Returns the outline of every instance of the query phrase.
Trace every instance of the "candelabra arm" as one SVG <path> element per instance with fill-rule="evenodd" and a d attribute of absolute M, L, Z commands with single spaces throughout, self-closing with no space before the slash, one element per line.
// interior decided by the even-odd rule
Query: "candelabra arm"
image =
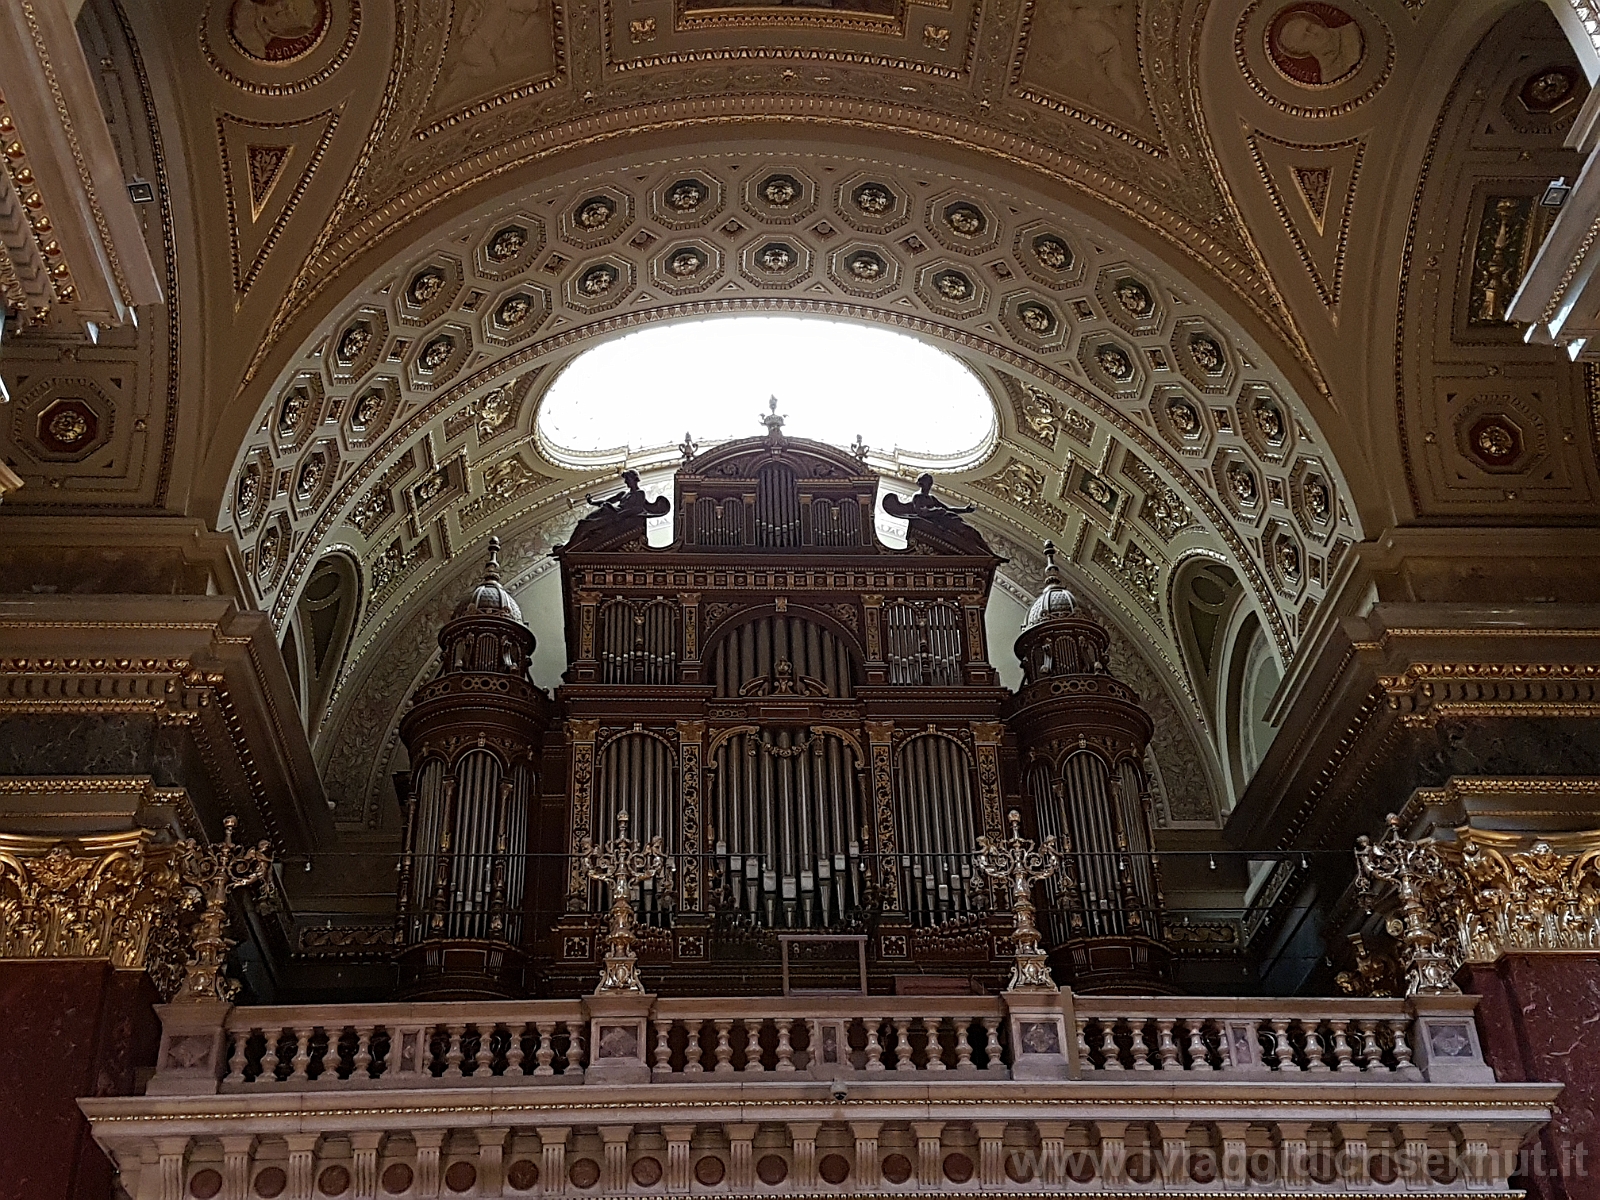
<path fill-rule="evenodd" d="M 179 843 L 177 858 L 181 881 L 197 892 L 204 905 L 193 935 L 193 951 L 174 1003 L 189 1003 L 221 1000 L 230 1002 L 240 989 L 240 984 L 226 975 L 227 954 L 237 942 L 228 937 L 227 901 L 232 890 L 256 887 L 266 879 L 271 868 L 270 843 L 264 840 L 255 847 L 238 847 L 232 839 L 239 821 L 231 814 L 224 821 L 224 840 L 219 843 L 201 847 L 193 838 Z"/>
<path fill-rule="evenodd" d="M 979 837 L 974 862 L 982 874 L 1004 884 L 1010 896 L 1013 919 L 1012 943 L 1014 964 L 1006 991 L 1056 991 L 1036 925 L 1032 891 L 1034 883 L 1057 873 L 1062 866 L 1062 854 L 1053 836 L 1036 845 L 1020 835 L 1020 815 L 1014 809 L 1008 814 L 1012 835 L 1005 840 L 985 835 Z"/>

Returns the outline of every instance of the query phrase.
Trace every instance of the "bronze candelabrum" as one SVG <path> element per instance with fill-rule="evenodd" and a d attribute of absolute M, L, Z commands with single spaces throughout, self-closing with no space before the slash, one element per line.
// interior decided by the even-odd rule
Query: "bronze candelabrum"
<path fill-rule="evenodd" d="M 241 984 L 225 975 L 226 957 L 236 942 L 226 936 L 229 926 L 227 903 L 229 894 L 236 889 L 256 886 L 266 879 L 272 865 L 268 841 L 262 840 L 255 848 L 238 847 L 232 839 L 239 822 L 235 815 L 225 817 L 223 842 L 202 847 L 192 838 L 177 844 L 178 869 L 182 883 L 197 890 L 205 905 L 194 931 L 193 952 L 174 1002 L 232 1001 Z"/>
<path fill-rule="evenodd" d="M 1033 884 L 1058 872 L 1063 864 L 1063 855 L 1053 834 L 1038 845 L 1020 835 L 1020 814 L 1014 809 L 1008 813 L 1012 836 L 1004 840 L 986 835 L 979 836 L 974 861 L 984 875 L 1006 884 L 1010 896 L 1014 925 L 1011 937 L 1015 962 L 1007 990 L 1056 990 L 1034 921 L 1035 907 L 1031 898 Z"/>
<path fill-rule="evenodd" d="M 644 989 L 637 972 L 635 948 L 637 944 L 635 913 L 631 899 L 632 888 L 648 880 L 659 877 L 670 888 L 675 869 L 664 850 L 661 836 L 655 836 L 641 846 L 628 836 L 629 813 L 622 811 L 617 816 L 619 831 L 616 839 L 597 847 L 586 837 L 581 845 L 581 861 L 587 876 L 608 886 L 611 892 L 604 964 L 596 990 L 597 994 L 627 992 L 642 993 Z"/>
<path fill-rule="evenodd" d="M 1401 837 L 1399 817 L 1389 813 L 1385 833 L 1375 842 L 1364 835 L 1357 839 L 1358 893 L 1368 898 L 1376 892 L 1378 883 L 1395 887 L 1401 906 L 1400 918 L 1389 923 L 1388 931 L 1399 940 L 1407 977 L 1406 994 L 1454 994 L 1460 991 L 1453 981 L 1454 965 L 1440 949 L 1430 906 L 1455 890 L 1455 880 L 1433 839 L 1413 841 Z"/>

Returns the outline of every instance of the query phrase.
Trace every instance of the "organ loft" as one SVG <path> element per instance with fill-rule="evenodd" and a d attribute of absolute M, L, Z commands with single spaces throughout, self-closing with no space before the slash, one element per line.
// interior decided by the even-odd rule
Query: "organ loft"
<path fill-rule="evenodd" d="M 970 994 L 998 990 L 1012 967 L 1012 916 L 1004 888 L 973 868 L 978 838 L 1003 839 L 1012 810 L 1027 837 L 1054 839 L 1064 866 L 1045 883 L 1039 920 L 1055 977 L 1078 991 L 1170 991 L 1145 760 L 1152 725 L 1133 691 L 1108 671 L 1108 633 L 1064 585 L 1049 546 L 1047 581 L 1014 646 L 1025 676 L 1017 694 L 999 683 L 985 635 L 985 610 L 1001 559 L 923 475 L 909 498 L 883 487 L 882 509 L 906 522 L 903 549 L 884 544 L 874 517 L 882 482 L 857 453 L 785 435 L 775 400 L 764 434 L 698 453 L 687 438 L 671 497 L 648 498 L 631 471 L 558 548 L 568 669 L 552 700 L 528 681 L 534 639 L 501 581 L 496 558 L 440 631 L 441 665 L 401 724 L 411 769 L 400 781 L 406 817 L 399 880 L 397 943 L 404 994 L 429 1000 L 591 993 L 605 948 L 606 886 L 584 870 L 584 851 L 627 830 L 639 844 L 658 840 L 667 868 L 630 888 L 644 985 L 660 995 L 771 994 L 776 987 L 909 995 Z M 671 512 L 671 544 L 650 546 L 646 522 Z"/>

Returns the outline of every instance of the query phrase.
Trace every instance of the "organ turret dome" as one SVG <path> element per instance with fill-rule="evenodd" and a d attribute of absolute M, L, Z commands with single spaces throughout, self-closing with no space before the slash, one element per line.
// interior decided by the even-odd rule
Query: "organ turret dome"
<path fill-rule="evenodd" d="M 1047 566 L 1044 588 L 1031 607 L 1021 628 L 1027 630 L 1053 617 L 1080 615 L 1080 605 L 1075 595 L 1064 585 L 1055 560 L 1055 545 L 1047 540 L 1044 545 Z"/>
<path fill-rule="evenodd" d="M 500 543 L 496 536 L 489 539 L 489 557 L 483 578 L 458 605 L 453 614 L 453 619 L 481 616 L 499 616 L 521 622 L 523 618 L 519 606 L 502 584 L 498 559 Z"/>

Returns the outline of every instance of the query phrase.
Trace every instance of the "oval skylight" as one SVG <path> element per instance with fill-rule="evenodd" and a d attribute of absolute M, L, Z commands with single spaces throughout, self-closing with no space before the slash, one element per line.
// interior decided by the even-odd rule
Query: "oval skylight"
<path fill-rule="evenodd" d="M 554 459 L 579 468 L 640 461 L 674 449 L 689 432 L 703 449 L 727 440 L 761 435 L 770 397 L 776 397 L 784 434 L 847 447 L 860 435 L 876 456 L 897 457 L 903 464 L 958 469 L 982 460 L 994 443 L 994 403 L 978 378 L 957 359 L 915 338 L 878 327 L 814 318 L 733 316 L 653 326 L 601 344 L 575 358 L 554 381 L 543 399 L 537 426 L 543 449 Z"/>

